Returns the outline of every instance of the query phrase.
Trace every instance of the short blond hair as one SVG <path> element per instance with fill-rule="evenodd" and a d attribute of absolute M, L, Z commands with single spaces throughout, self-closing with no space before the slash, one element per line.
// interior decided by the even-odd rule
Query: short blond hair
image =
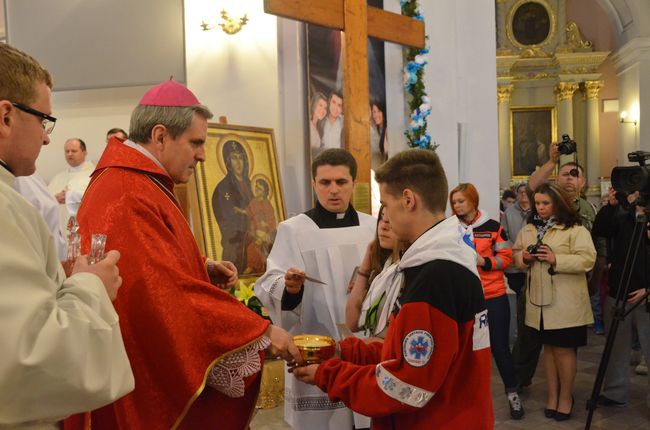
<path fill-rule="evenodd" d="M 48 87 L 52 88 L 52 78 L 49 72 L 41 66 L 39 62 L 32 57 L 8 44 L 0 43 L 0 100 L 6 100 L 27 105 L 34 103 L 37 99 L 37 93 L 36 88 L 38 83 L 45 83 Z"/>

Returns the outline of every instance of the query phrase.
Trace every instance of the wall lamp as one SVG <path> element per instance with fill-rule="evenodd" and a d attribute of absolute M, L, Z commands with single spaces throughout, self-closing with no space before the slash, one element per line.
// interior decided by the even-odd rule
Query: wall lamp
<path fill-rule="evenodd" d="M 230 35 L 235 34 L 241 30 L 244 25 L 249 21 L 246 14 L 242 17 L 237 19 L 237 18 L 231 18 L 226 10 L 221 10 L 221 16 L 222 22 L 215 25 L 211 26 L 204 21 L 201 24 L 201 28 L 205 31 L 211 30 L 217 27 L 217 26 L 221 27 L 224 32 Z"/>
<path fill-rule="evenodd" d="M 630 123 L 635 125 L 636 126 L 638 121 L 636 118 L 632 118 L 628 120 L 628 112 L 626 111 L 622 111 L 620 114 L 620 123 Z"/>

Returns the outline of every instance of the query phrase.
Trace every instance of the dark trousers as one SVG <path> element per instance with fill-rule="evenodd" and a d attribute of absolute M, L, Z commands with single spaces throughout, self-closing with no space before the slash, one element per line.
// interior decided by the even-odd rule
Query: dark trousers
<path fill-rule="evenodd" d="M 534 330 L 524 324 L 525 318 L 526 300 L 526 288 L 524 287 L 518 299 L 517 307 L 518 317 L 518 335 L 513 348 L 513 356 L 515 371 L 518 380 L 522 386 L 528 386 L 532 383 L 532 379 L 536 370 L 539 356 L 542 348 L 542 344 L 539 339 Z"/>
<path fill-rule="evenodd" d="M 510 309 L 507 294 L 502 296 L 486 300 L 486 304 L 488 315 L 491 350 L 502 380 L 505 386 L 506 392 L 512 392 L 516 390 L 517 384 L 512 356 L 509 346 L 509 337 Z"/>

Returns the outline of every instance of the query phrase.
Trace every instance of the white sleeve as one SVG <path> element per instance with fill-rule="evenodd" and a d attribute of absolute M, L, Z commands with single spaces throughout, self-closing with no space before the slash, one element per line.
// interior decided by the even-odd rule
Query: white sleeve
<path fill-rule="evenodd" d="M 64 280 L 64 275 L 45 224 L 33 208 L 25 203 L 18 204 L 0 194 L 0 217 L 4 220 L 0 233 L 0 351 L 0 425 L 64 417 L 74 413 L 95 409 L 111 402 L 131 391 L 134 386 L 133 377 L 123 344 L 117 315 L 99 277 L 89 273 L 81 273 Z"/>
<path fill-rule="evenodd" d="M 282 318 L 281 299 L 285 288 L 284 281 L 284 275 L 288 269 L 294 267 L 304 270 L 305 266 L 295 235 L 294 229 L 288 226 L 286 222 L 279 223 L 279 225 L 276 237 L 271 252 L 268 257 L 267 262 L 267 270 L 255 283 L 254 291 L 268 312 L 270 317 L 274 324 L 279 325 L 286 329 L 282 323 Z M 299 313 L 301 308 L 299 305 L 293 312 Z"/>

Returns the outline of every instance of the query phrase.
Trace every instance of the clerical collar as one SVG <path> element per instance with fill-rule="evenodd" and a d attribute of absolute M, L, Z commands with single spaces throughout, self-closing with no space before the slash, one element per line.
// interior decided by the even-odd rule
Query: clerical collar
<path fill-rule="evenodd" d="M 350 204 L 345 213 L 334 213 L 327 210 L 317 201 L 314 208 L 304 213 L 317 224 L 319 228 L 336 228 L 358 226 L 359 224 L 359 218 L 357 212 Z"/>
<path fill-rule="evenodd" d="M 127 146 L 136 150 L 144 155 L 152 161 L 164 172 L 168 174 L 167 170 L 163 166 L 158 159 L 155 158 L 152 154 L 139 144 L 134 142 L 129 139 L 120 142 Z"/>
<path fill-rule="evenodd" d="M 13 171 L 11 169 L 8 164 L 1 159 L 0 160 L 0 166 L 1 166 L 7 170 L 7 171 L 13 175 Z"/>

